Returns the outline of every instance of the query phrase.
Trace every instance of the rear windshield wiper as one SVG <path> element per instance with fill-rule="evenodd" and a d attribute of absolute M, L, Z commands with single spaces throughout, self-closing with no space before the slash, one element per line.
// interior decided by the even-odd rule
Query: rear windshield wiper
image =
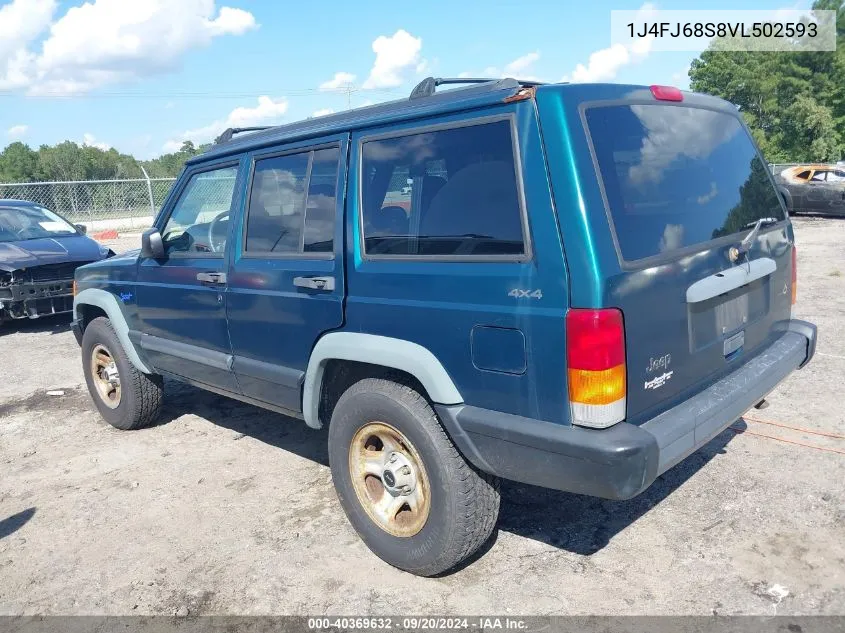
<path fill-rule="evenodd" d="M 748 223 L 742 227 L 743 229 L 753 227 L 749 234 L 739 243 L 738 250 L 740 254 L 748 252 L 757 236 L 761 227 L 765 225 L 770 225 L 778 222 L 778 218 L 768 217 L 762 217 L 756 221 Z"/>
<path fill-rule="evenodd" d="M 776 218 L 772 217 L 763 217 L 755 221 L 749 222 L 742 227 L 743 229 L 752 228 L 755 228 L 759 223 L 761 227 L 770 225 L 779 222 L 780 220 Z"/>

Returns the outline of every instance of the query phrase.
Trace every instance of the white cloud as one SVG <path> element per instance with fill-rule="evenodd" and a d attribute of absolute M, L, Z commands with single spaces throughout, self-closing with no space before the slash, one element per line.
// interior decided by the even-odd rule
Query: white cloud
<path fill-rule="evenodd" d="M 325 82 L 319 86 L 319 90 L 324 91 L 331 91 L 341 89 L 345 89 L 351 86 L 356 79 L 356 75 L 346 72 L 341 71 L 336 73 L 332 79 Z"/>
<path fill-rule="evenodd" d="M 258 26 L 253 15 L 246 11 L 225 6 L 217 9 L 215 0 L 180 0 L 174 3 L 163 0 L 93 0 L 71 8 L 58 20 L 52 21 L 56 3 L 52 0 L 15 0 L 0 10 L 0 87 L 8 89 L 28 89 L 31 94 L 80 94 L 105 84 L 129 81 L 170 70 L 178 66 L 183 55 L 191 49 L 208 45 L 214 38 L 223 35 L 240 35 Z M 38 53 L 33 50 L 34 41 L 48 25 L 50 30 Z"/>
<path fill-rule="evenodd" d="M 29 130 L 29 126 L 25 125 L 15 125 L 8 129 L 7 132 L 8 137 L 12 139 L 19 139 L 25 136 Z"/>
<path fill-rule="evenodd" d="M 85 133 L 83 136 L 83 140 L 82 144 L 86 146 L 94 147 L 103 151 L 107 151 L 111 149 L 111 145 L 107 143 L 97 141 L 93 134 L 89 133 Z"/>
<path fill-rule="evenodd" d="M 165 153 L 174 153 L 178 152 L 181 148 L 184 142 L 179 140 L 172 139 L 165 142 L 162 147 L 162 151 Z"/>
<path fill-rule="evenodd" d="M 571 75 L 564 78 L 565 81 L 578 82 L 595 82 L 613 79 L 621 67 L 628 64 L 631 60 L 631 54 L 627 47 L 617 43 L 610 47 L 593 52 L 589 57 L 587 65 L 577 64 Z"/>
<path fill-rule="evenodd" d="M 629 64 L 641 61 L 647 57 L 651 50 L 654 36 L 646 38 L 641 38 L 629 46 L 618 43 L 606 48 L 595 51 L 589 55 L 587 65 L 578 63 L 571 74 L 563 77 L 562 81 L 579 83 L 608 81 L 614 79 L 621 68 Z M 656 8 L 654 4 L 646 2 L 638 10 L 638 17 L 644 19 L 655 12 Z"/>
<path fill-rule="evenodd" d="M 679 249 L 683 244 L 684 233 L 685 229 L 684 225 L 680 224 L 667 224 L 659 241 L 658 248 L 660 253 Z"/>
<path fill-rule="evenodd" d="M 487 67 L 479 73 L 469 72 L 466 71 L 459 73 L 458 77 L 463 78 L 475 77 L 490 78 L 513 78 L 531 81 L 539 81 L 540 79 L 531 73 L 534 65 L 541 57 L 539 50 L 521 56 L 506 64 L 502 69 L 492 66 Z"/>
<path fill-rule="evenodd" d="M 231 111 L 225 119 L 216 120 L 206 126 L 186 131 L 177 138 L 169 140 L 162 146 L 165 152 L 179 151 L 183 142 L 190 140 L 196 144 L 202 144 L 213 140 L 226 129 L 232 127 L 249 127 L 265 125 L 272 125 L 280 123 L 289 106 L 288 100 L 284 98 L 274 100 L 268 96 L 259 96 L 256 107 L 238 107 Z"/>
<path fill-rule="evenodd" d="M 16 89 L 27 85 L 30 81 L 28 73 L 34 63 L 35 55 L 27 50 L 27 45 L 48 27 L 52 19 L 56 6 L 55 0 L 15 0 L 0 7 L 0 89 Z"/>
<path fill-rule="evenodd" d="M 372 48 L 376 55 L 376 59 L 367 79 L 362 86 L 366 89 L 379 88 L 389 88 L 401 85 L 409 73 L 420 67 L 425 68 L 424 63 L 420 55 L 423 39 L 413 36 L 405 30 L 401 29 L 391 36 L 380 36 L 373 41 Z"/>
<path fill-rule="evenodd" d="M 632 105 L 631 109 L 647 133 L 639 152 L 639 161 L 628 166 L 628 180 L 632 185 L 639 186 L 661 182 L 667 175 L 666 167 L 672 163 L 678 156 L 684 156 L 696 159 L 709 155 L 713 149 L 742 131 L 738 125 L 728 126 L 724 125 L 724 117 L 718 112 L 707 110 L 695 110 L 688 108 L 656 108 L 646 105 Z M 718 194 L 712 188 L 705 196 Z M 700 203 L 705 204 L 709 199 L 705 197 Z"/>
<path fill-rule="evenodd" d="M 329 115 L 334 113 L 335 111 L 333 109 L 329 108 L 322 108 L 324 109 L 319 109 L 313 112 L 312 116 L 317 117 Z"/>
<path fill-rule="evenodd" d="M 534 63 L 540 59 L 540 55 L 539 51 L 535 51 L 522 56 L 514 60 L 505 66 L 504 72 L 508 75 L 519 75 L 524 72 L 529 70 Z"/>
<path fill-rule="evenodd" d="M 206 23 L 211 36 L 226 35 L 241 35 L 248 31 L 257 27 L 257 23 L 254 16 L 250 12 L 240 9 L 228 7 L 221 7 L 217 18 Z M 213 8 L 213 0 L 210 8 Z"/>

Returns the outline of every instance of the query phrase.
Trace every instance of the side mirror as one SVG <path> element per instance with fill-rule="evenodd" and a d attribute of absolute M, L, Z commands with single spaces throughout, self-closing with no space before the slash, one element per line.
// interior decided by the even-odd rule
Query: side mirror
<path fill-rule="evenodd" d="M 142 233 L 141 240 L 141 256 L 146 258 L 157 259 L 164 259 L 165 253 L 161 233 L 154 227 L 146 230 Z"/>
<path fill-rule="evenodd" d="M 84 235 L 87 234 L 87 226 L 83 224 L 75 224 L 74 226 L 77 230 L 80 233 Z"/>

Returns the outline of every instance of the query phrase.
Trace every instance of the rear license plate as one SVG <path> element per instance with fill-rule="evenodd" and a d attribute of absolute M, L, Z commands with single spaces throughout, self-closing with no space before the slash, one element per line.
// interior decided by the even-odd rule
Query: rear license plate
<path fill-rule="evenodd" d="M 739 351 L 744 346 L 744 331 L 741 331 L 725 340 L 723 350 L 724 356 L 727 357 Z"/>

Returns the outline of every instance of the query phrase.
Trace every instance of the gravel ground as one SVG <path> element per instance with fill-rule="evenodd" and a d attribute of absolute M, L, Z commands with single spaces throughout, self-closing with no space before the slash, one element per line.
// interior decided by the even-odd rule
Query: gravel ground
<path fill-rule="evenodd" d="M 455 573 L 436 579 L 421 579 L 393 569 L 369 553 L 348 524 L 333 491 L 326 455 L 326 435 L 291 419 L 186 386 L 168 382 L 166 411 L 160 424 L 140 432 L 112 430 L 95 412 L 84 386 L 78 349 L 64 318 L 6 326 L 0 336 L 3 377 L 0 392 L 0 614 L 208 614 L 592 614 L 845 614 L 845 441 L 746 420 L 747 433 L 724 432 L 632 501 L 611 502 L 505 482 L 499 532 L 478 558 Z M 770 398 L 771 407 L 749 416 L 824 433 L 845 434 L 845 414 L 834 392 L 845 380 L 845 221 L 809 219 L 795 220 L 799 249 L 799 316 L 817 322 L 821 332 L 817 356 L 808 368 L 791 376 Z M 137 238 L 123 238 L 117 248 L 136 247 Z M 782 437 L 798 444 L 774 440 L 761 435 Z"/>

